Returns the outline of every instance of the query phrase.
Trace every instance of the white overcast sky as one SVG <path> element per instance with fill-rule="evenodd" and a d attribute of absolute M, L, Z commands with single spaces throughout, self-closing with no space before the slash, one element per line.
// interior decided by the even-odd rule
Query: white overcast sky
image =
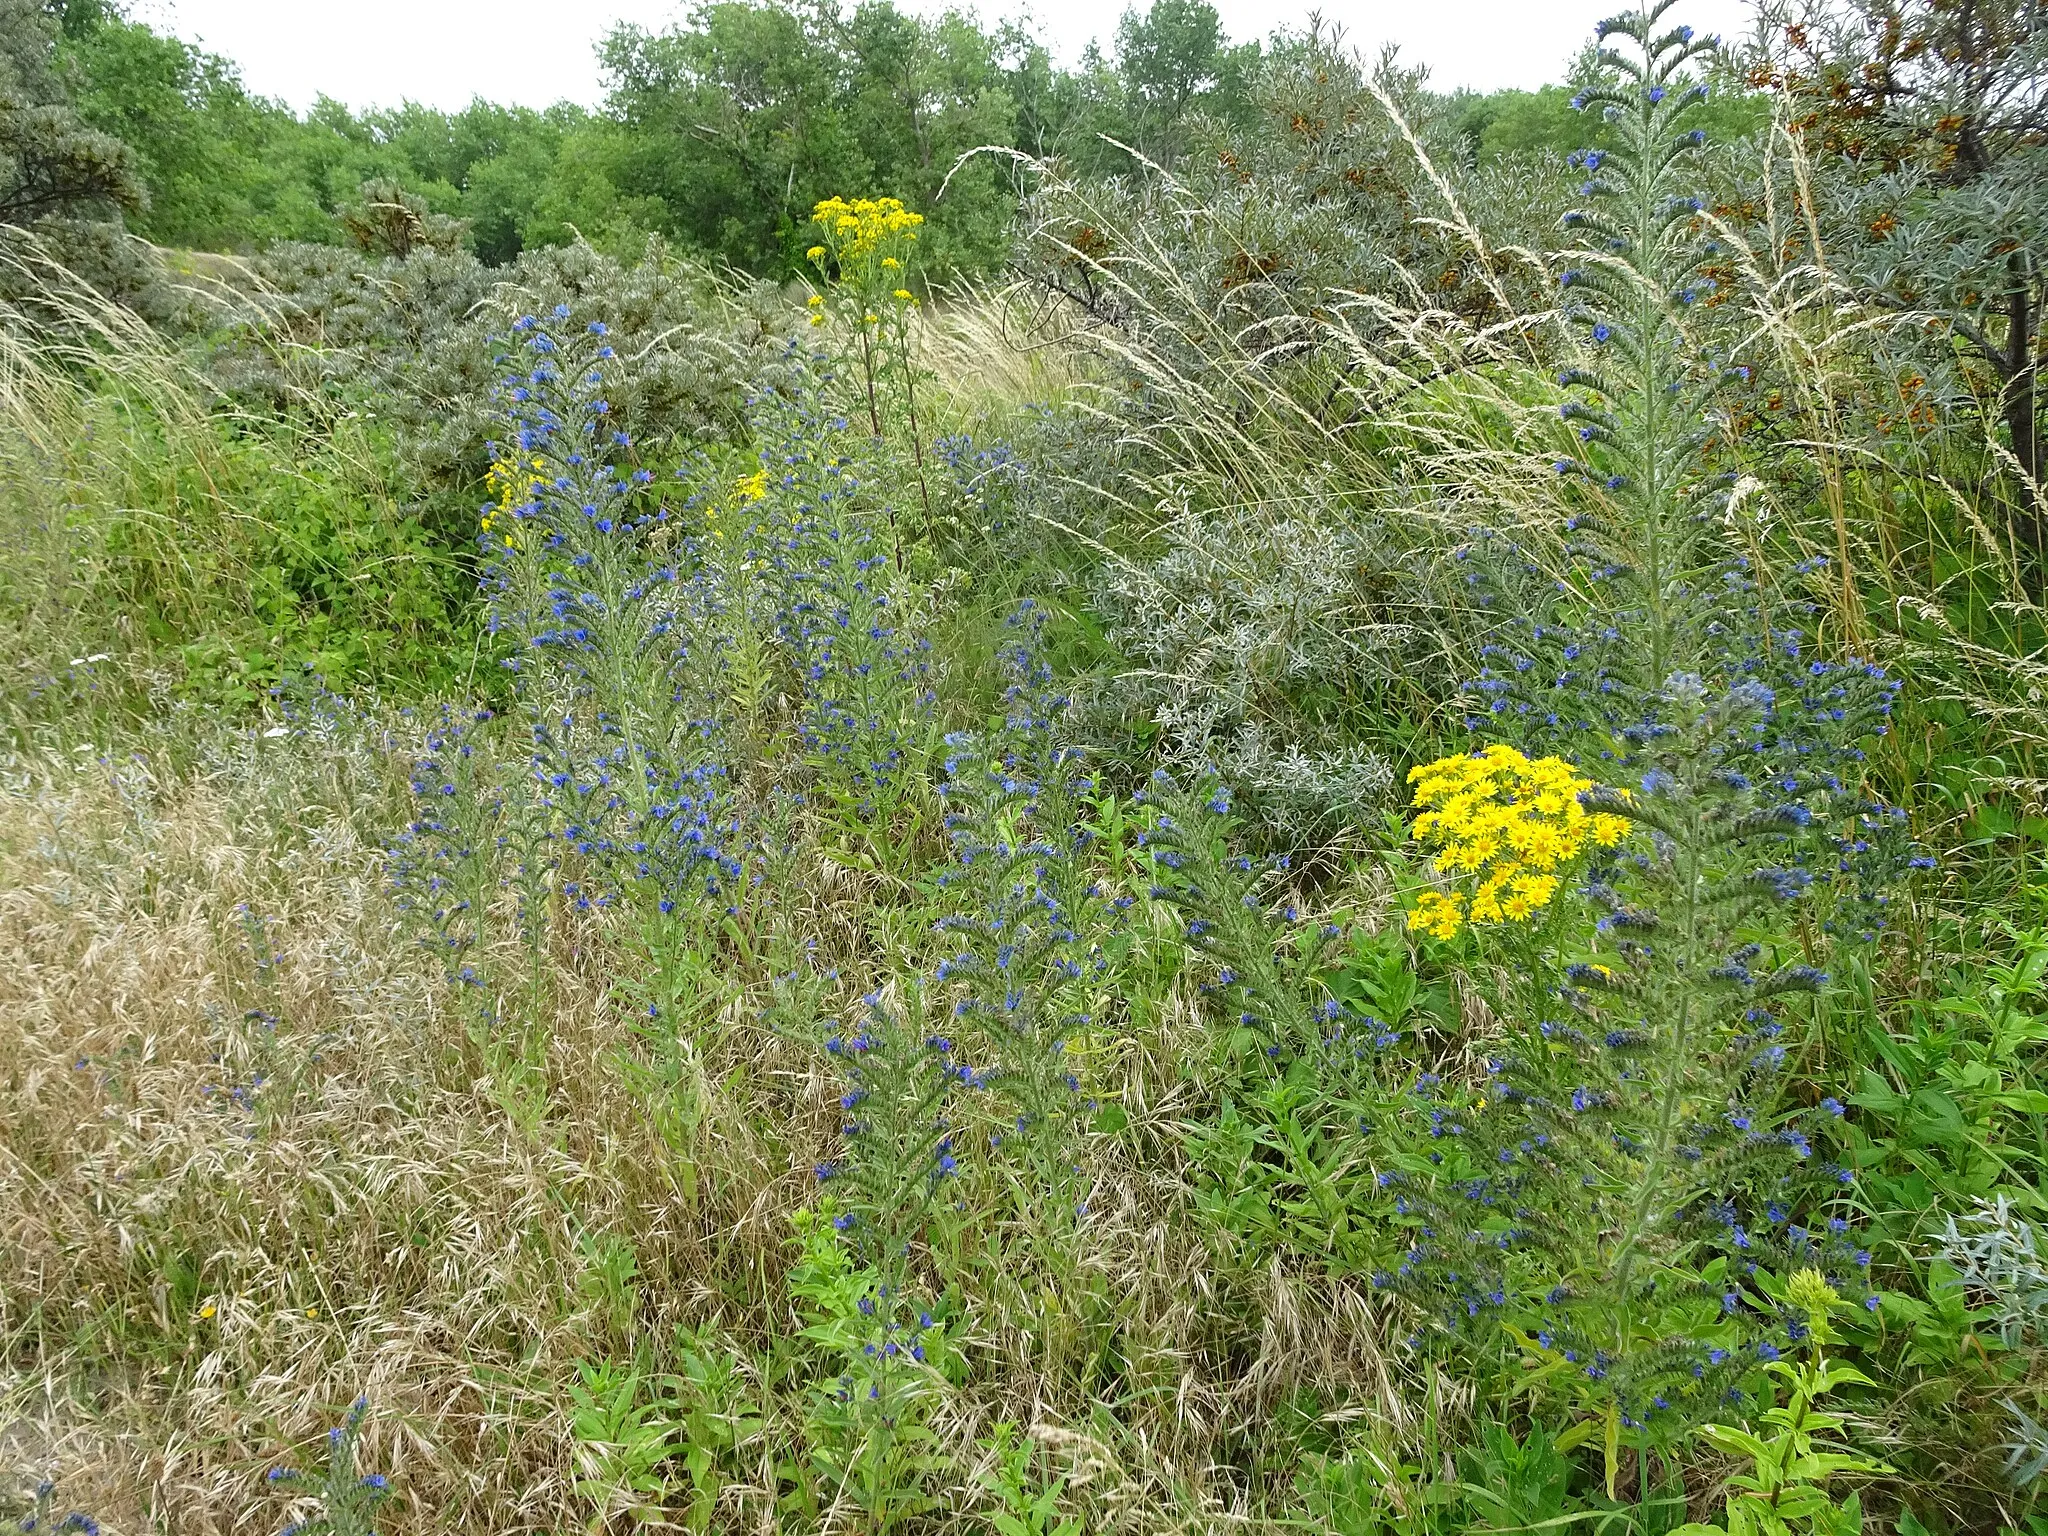
<path fill-rule="evenodd" d="M 236 61 L 249 88 L 303 109 L 322 93 L 357 107 L 393 106 L 407 99 L 442 108 L 458 108 L 475 97 L 540 107 L 564 98 L 594 106 L 603 92 L 593 45 L 620 19 L 655 29 L 679 19 L 692 7 L 676 0 L 137 0 L 132 13 Z M 1359 46 L 1399 42 L 1404 60 L 1427 64 L 1438 87 L 1531 87 L 1555 80 L 1596 21 L 1624 6 L 1620 0 L 1323 0 L 1315 8 Z M 974 7 L 984 18 L 1028 15 L 1060 61 L 1070 63 L 1093 36 L 1109 44 L 1126 0 L 986 0 Z M 1306 0 L 1215 0 L 1231 37 L 1243 41 L 1303 21 L 1312 5 Z M 1731 35 L 1745 27 L 1744 0 L 1692 0 L 1673 17 Z M 906 9 L 934 14 L 948 8 L 945 0 L 897 0 Z"/>

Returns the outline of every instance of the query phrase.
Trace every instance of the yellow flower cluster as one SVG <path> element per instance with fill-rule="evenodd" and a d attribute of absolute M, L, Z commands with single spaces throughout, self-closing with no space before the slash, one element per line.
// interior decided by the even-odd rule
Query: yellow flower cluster
<path fill-rule="evenodd" d="M 861 325 L 874 326 L 891 300 L 904 313 L 917 302 L 905 282 L 908 264 L 924 218 L 893 198 L 847 200 L 835 197 L 816 204 L 812 221 L 822 231 L 820 239 L 805 254 L 833 290 L 849 302 L 848 314 L 859 314 Z M 823 295 L 809 297 L 811 325 L 827 323 Z"/>
<path fill-rule="evenodd" d="M 768 490 L 768 472 L 763 469 L 737 479 L 732 485 L 730 495 L 733 508 L 743 507 L 764 499 Z M 714 539 L 724 539 L 724 530 L 721 526 L 720 506 L 714 501 L 706 504 L 704 508 L 707 530 Z"/>
<path fill-rule="evenodd" d="M 843 266 L 897 240 L 916 240 L 918 227 L 924 222 L 923 216 L 905 208 L 896 198 L 846 200 L 836 197 L 817 203 L 812 220 L 823 229 Z M 808 254 L 813 261 L 823 260 L 825 246 L 813 246 Z"/>
<path fill-rule="evenodd" d="M 1587 810 L 1580 798 L 1594 783 L 1557 756 L 1532 760 L 1510 746 L 1495 744 L 1476 754 L 1449 757 L 1412 769 L 1414 835 L 1431 849 L 1440 874 L 1476 878 L 1470 897 L 1459 891 L 1424 893 L 1409 920 L 1412 928 L 1446 940 L 1466 926 L 1529 920 L 1549 904 L 1561 885 L 1559 872 L 1589 846 L 1614 847 L 1628 834 L 1629 822 L 1619 815 Z"/>
<path fill-rule="evenodd" d="M 506 458 L 493 463 L 487 474 L 486 486 L 494 504 L 482 514 L 481 528 L 490 533 L 502 522 L 505 526 L 500 534 L 506 547 L 513 547 L 515 542 L 511 532 L 515 510 L 548 485 L 544 461 L 535 455 L 522 464 L 517 458 Z"/>

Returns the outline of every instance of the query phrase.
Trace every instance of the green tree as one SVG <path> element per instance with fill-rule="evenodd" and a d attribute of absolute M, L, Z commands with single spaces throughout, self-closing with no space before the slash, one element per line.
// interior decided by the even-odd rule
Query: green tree
<path fill-rule="evenodd" d="M 841 67 L 826 31 L 833 14 L 822 7 L 719 0 L 694 12 L 686 26 L 659 33 L 622 25 L 604 43 L 601 56 L 614 81 L 607 109 L 623 129 L 615 174 L 623 189 L 658 206 L 665 232 L 697 249 L 758 270 L 795 265 L 797 229 L 822 191 L 863 191 L 868 171 L 840 107 Z"/>
<path fill-rule="evenodd" d="M 399 177 L 438 211 L 468 220 L 474 252 L 490 266 L 506 265 L 528 247 L 568 244 L 579 233 L 613 249 L 637 248 L 650 224 L 627 206 L 604 168 L 616 135 L 613 126 L 572 103 L 559 103 L 544 110 L 503 106 L 478 99 L 457 113 L 446 113 L 415 104 L 367 116 L 368 125 L 396 159 Z"/>
<path fill-rule="evenodd" d="M 1016 202 L 1007 160 L 978 158 L 953 175 L 942 200 L 937 194 L 962 153 L 983 145 L 1015 143 L 1017 112 L 1002 54 L 1028 55 L 1034 46 L 1013 29 L 992 36 L 956 12 L 928 21 L 905 15 L 885 0 L 869 0 L 839 31 L 841 55 L 848 65 L 844 113 L 868 170 L 866 192 L 897 196 L 930 213 L 930 237 L 923 259 L 942 268 L 984 269 L 1002 259 Z"/>
<path fill-rule="evenodd" d="M 962 153 L 985 144 L 1011 145 L 1018 135 L 1017 84 L 1041 99 L 1051 72 L 1042 52 L 1014 27 L 990 34 L 960 13 L 927 20 L 906 15 L 886 0 L 870 0 L 846 16 L 831 0 L 719 0 L 694 12 L 685 25 L 660 33 L 622 26 L 603 46 L 614 84 L 606 114 L 614 125 L 612 174 L 621 191 L 659 218 L 661 231 L 701 251 L 760 272 L 800 268 L 810 210 L 826 196 L 894 195 L 930 211 L 930 259 L 940 268 L 977 268 L 1000 258 L 1015 198 L 1007 166 L 994 159 L 971 160 L 936 197 Z"/>
<path fill-rule="evenodd" d="M 134 151 L 120 139 L 87 124 L 72 107 L 57 67 L 58 17 L 35 0 L 0 0 L 0 222 L 23 225 L 54 218 L 105 220 L 146 207 L 147 198 Z"/>
<path fill-rule="evenodd" d="M 1123 92 L 1125 112 L 1138 149 L 1169 170 L 1187 152 L 1189 118 L 1200 107 L 1225 118 L 1240 116 L 1246 107 L 1248 78 L 1262 53 L 1257 43 L 1232 46 L 1224 35 L 1216 9 L 1206 0 L 1155 0 L 1147 12 L 1124 11 L 1117 34 L 1117 76 Z"/>
<path fill-rule="evenodd" d="M 288 109 L 247 93 L 231 63 L 123 17 L 110 6 L 73 4 L 65 19 L 60 64 L 82 121 L 131 146 L 148 205 L 129 210 L 134 231 L 160 244 L 219 249 L 246 249 L 280 238 L 332 237 L 326 208 L 298 171 L 293 151 L 304 130 Z"/>

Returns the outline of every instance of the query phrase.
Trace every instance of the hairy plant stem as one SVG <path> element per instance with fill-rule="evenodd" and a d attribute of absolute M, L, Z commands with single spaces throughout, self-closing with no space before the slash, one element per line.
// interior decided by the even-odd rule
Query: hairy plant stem
<path fill-rule="evenodd" d="M 1626 1305 L 1634 1259 L 1644 1234 L 1659 1213 L 1654 1209 L 1673 1150 L 1680 1103 L 1686 1082 L 1685 1066 L 1692 1048 L 1692 997 L 1684 983 L 1696 974 L 1700 948 L 1699 898 L 1702 875 L 1698 853 L 1699 840 L 1696 819 L 1677 848 L 1675 861 L 1684 889 L 1683 941 L 1676 967 L 1679 982 L 1677 1010 L 1670 1026 L 1652 1151 L 1641 1173 L 1641 1190 L 1615 1260 L 1616 1289 Z M 1626 1328 L 1625 1311 L 1617 1315 L 1617 1327 Z"/>

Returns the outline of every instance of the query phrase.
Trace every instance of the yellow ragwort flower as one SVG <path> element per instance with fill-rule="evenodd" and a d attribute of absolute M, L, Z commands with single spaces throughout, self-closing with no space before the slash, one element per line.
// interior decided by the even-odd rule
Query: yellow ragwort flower
<path fill-rule="evenodd" d="M 758 501 L 764 498 L 767 493 L 767 471 L 762 469 L 737 481 L 734 487 L 734 499 L 736 504 L 743 505 Z"/>
<path fill-rule="evenodd" d="M 836 197 L 819 202 L 814 208 L 813 221 L 827 236 L 827 243 L 813 248 L 809 259 L 819 262 L 829 246 L 844 271 L 872 255 L 895 239 L 914 240 L 924 217 L 905 208 L 898 198 L 844 200 Z M 899 258 L 882 250 L 882 263 L 893 267 L 901 264 Z"/>
<path fill-rule="evenodd" d="M 1629 833 L 1625 816 L 1587 809 L 1582 798 L 1595 784 L 1557 756 L 1532 760 L 1512 747 L 1497 743 L 1476 754 L 1451 756 L 1412 770 L 1414 835 L 1430 849 L 1440 875 L 1475 878 L 1469 897 L 1458 891 L 1424 893 L 1409 918 L 1411 928 L 1441 939 L 1453 938 L 1464 926 L 1528 921 L 1548 907 L 1562 884 L 1558 872 L 1591 847 L 1614 847 Z"/>
<path fill-rule="evenodd" d="M 517 457 L 509 457 L 493 463 L 487 474 L 486 485 L 494 503 L 481 515 L 480 526 L 484 532 L 499 531 L 506 547 L 513 547 L 515 542 L 510 530 L 516 519 L 516 509 L 548 486 L 544 461 L 537 456 L 530 456 L 522 463 Z"/>

